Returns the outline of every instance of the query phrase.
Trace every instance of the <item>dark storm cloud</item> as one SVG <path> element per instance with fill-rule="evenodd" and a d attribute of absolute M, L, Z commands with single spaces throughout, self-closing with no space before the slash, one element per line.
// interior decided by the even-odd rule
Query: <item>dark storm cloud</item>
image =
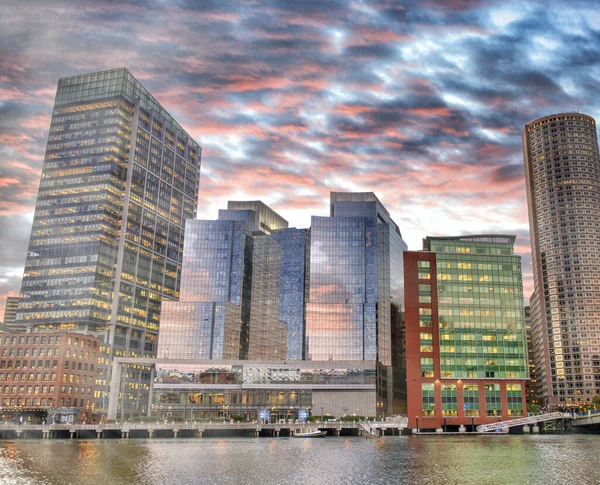
<path fill-rule="evenodd" d="M 372 59 L 386 59 L 390 58 L 392 59 L 396 57 L 395 49 L 391 46 L 386 44 L 371 44 L 369 45 L 354 45 L 348 46 L 345 50 L 346 55 L 352 58 L 365 60 Z"/>
<path fill-rule="evenodd" d="M 493 173 L 493 181 L 500 183 L 507 181 L 523 180 L 524 174 L 524 167 L 520 164 L 510 164 L 512 165 L 507 165 L 496 168 Z"/>

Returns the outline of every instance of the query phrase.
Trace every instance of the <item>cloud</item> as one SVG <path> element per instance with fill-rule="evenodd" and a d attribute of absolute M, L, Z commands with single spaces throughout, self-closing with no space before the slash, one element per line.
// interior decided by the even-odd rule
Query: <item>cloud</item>
<path fill-rule="evenodd" d="M 394 0 L 330 1 L 275 0 L 268 2 L 247 1 L 163 0 L 142 1 L 78 0 L 77 5 L 57 0 L 25 2 L 6 0 L 1 7 L 0 28 L 0 216 L 3 222 L 0 240 L 4 265 L 2 294 L 17 292 L 39 180 L 57 80 L 62 76 L 126 66 L 203 147 L 199 218 L 214 218 L 227 199 L 262 199 L 298 227 L 308 227 L 311 214 L 327 214 L 329 190 L 375 190 L 399 225 L 411 248 L 419 248 L 422 236 L 478 232 L 516 233 L 525 268 L 529 263 L 521 139 L 524 124 L 540 116 L 576 108 L 598 118 L 597 78 L 600 71 L 600 31 L 586 2 L 446 1 L 398 2 Z M 531 289 L 531 271 L 523 269 L 527 289 Z M 26 229 L 5 231 L 18 225 Z"/>

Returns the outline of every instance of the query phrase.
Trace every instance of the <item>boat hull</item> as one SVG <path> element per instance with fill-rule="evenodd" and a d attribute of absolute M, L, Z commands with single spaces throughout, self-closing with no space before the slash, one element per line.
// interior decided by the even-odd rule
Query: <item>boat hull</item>
<path fill-rule="evenodd" d="M 322 438 L 326 437 L 327 433 L 319 430 L 320 431 L 307 432 L 303 432 L 295 434 L 294 437 L 299 438 Z"/>

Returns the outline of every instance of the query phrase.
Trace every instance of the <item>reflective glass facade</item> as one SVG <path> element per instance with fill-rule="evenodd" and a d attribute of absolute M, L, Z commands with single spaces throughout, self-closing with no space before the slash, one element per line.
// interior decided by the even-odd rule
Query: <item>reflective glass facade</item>
<path fill-rule="evenodd" d="M 270 237 L 279 243 L 281 253 L 279 287 L 279 320 L 287 326 L 287 360 L 305 360 L 304 348 L 305 336 L 305 307 L 308 291 L 308 277 L 307 273 L 309 261 L 310 231 L 305 229 L 297 229 L 293 228 L 276 231 Z"/>
<path fill-rule="evenodd" d="M 521 259 L 513 253 L 514 236 L 474 236 L 453 238 L 426 238 L 426 249 L 436 253 L 441 376 L 456 378 L 515 378 L 524 379 L 529 377 L 523 305 Z"/>
<path fill-rule="evenodd" d="M 323 367 L 351 373 L 355 367 L 368 366 L 374 373 L 373 382 L 356 394 L 353 384 L 320 394 L 305 387 L 306 399 L 296 402 L 294 387 L 284 388 L 275 380 L 266 380 L 261 390 L 242 394 L 209 386 L 205 392 L 194 391 L 189 399 L 187 386 L 157 394 L 153 405 L 192 404 L 214 405 L 215 394 L 227 406 L 240 405 L 250 414 L 275 399 L 281 404 L 323 407 L 329 413 L 339 415 L 359 412 L 369 416 L 399 413 L 405 409 L 405 387 L 403 333 L 403 252 L 406 248 L 398 228 L 374 194 L 335 194 L 331 195 L 333 217 L 313 217 L 311 230 L 287 228 L 287 222 L 261 202 L 229 202 L 227 210 L 220 210 L 218 221 L 188 221 L 184 254 L 180 302 L 163 303 L 159 358 L 173 360 L 172 373 L 182 373 L 185 366 L 199 359 L 242 359 L 248 362 L 247 368 L 260 364 L 273 369 L 292 361 L 327 362 Z M 208 412 L 210 408 L 195 408 L 196 412 Z M 319 383 L 327 384 L 325 377 L 319 377 Z M 166 389 L 160 382 L 154 389 Z"/>
<path fill-rule="evenodd" d="M 280 270 L 282 253 L 279 243 L 267 235 L 259 235 L 253 238 L 250 310 L 250 320 L 248 334 L 248 360 L 285 360 L 287 353 L 287 340 L 288 332 L 287 325 L 279 320 L 280 292 Z"/>
<path fill-rule="evenodd" d="M 162 358 L 199 359 L 243 358 L 248 350 L 242 332 L 249 324 L 249 310 L 242 303 L 249 294 L 249 276 L 246 269 L 246 258 L 248 239 L 245 222 L 228 220 L 188 220 L 186 224 L 186 241 L 183 258 L 180 302 L 163 302 L 158 356 Z"/>
<path fill-rule="evenodd" d="M 162 299 L 177 299 L 185 218 L 195 218 L 197 204 L 201 148 L 156 101 L 126 69 L 108 71 L 64 78 L 59 80 L 25 268 L 16 323 L 26 325 L 35 332 L 64 330 L 90 332 L 105 341 L 98 383 L 97 406 L 102 407 L 105 402 L 110 360 L 115 356 L 155 356 Z M 131 383 L 133 389 L 140 389 L 140 381 Z"/>
<path fill-rule="evenodd" d="M 307 359 L 325 360 L 329 359 L 368 360 L 375 359 L 386 365 L 392 365 L 392 327 L 402 324 L 399 320 L 403 303 L 403 267 L 402 252 L 407 249 L 397 225 L 392 221 L 387 211 L 373 193 L 335 193 L 331 193 L 331 217 L 313 217 L 311 225 L 310 279 L 306 334 Z"/>
<path fill-rule="evenodd" d="M 229 215 L 237 218 L 236 211 L 252 211 L 252 223 L 248 226 L 251 232 L 259 231 L 268 234 L 276 230 L 288 228 L 288 222 L 282 217 L 261 201 L 228 201 L 227 211 L 231 211 Z M 220 213 L 219 218 L 225 218 L 225 213 Z"/>
<path fill-rule="evenodd" d="M 590 402 L 594 396 L 600 394 L 600 299 L 599 259 L 600 255 L 600 161 L 595 119 L 582 113 L 561 113 L 540 118 L 526 125 L 523 132 L 523 146 L 535 291 L 531 297 L 532 345 L 535 363 L 538 396 L 545 405 L 578 406 L 584 402 Z"/>
<path fill-rule="evenodd" d="M 308 360 L 375 360 L 377 356 L 377 325 L 376 316 L 377 294 L 377 222 L 375 218 L 350 217 L 338 217 L 334 218 L 313 216 L 311 222 L 311 247 L 309 301 L 307 305 L 306 345 Z"/>
<path fill-rule="evenodd" d="M 375 415 L 375 394 L 377 370 L 373 362 L 338 362 L 334 364 L 323 362 L 268 363 L 264 362 L 228 362 L 162 363 L 158 361 L 156 367 L 156 374 L 153 393 L 152 411 L 159 416 L 168 410 L 174 415 L 190 418 L 207 418 L 228 415 L 236 415 L 256 419 L 266 411 L 271 419 L 298 419 L 303 415 L 319 415 L 323 412 L 336 417 L 352 414 L 364 416 Z"/>
<path fill-rule="evenodd" d="M 180 302 L 164 302 L 161 323 L 161 336 L 159 344 L 159 357 L 183 359 L 235 359 L 268 360 L 303 359 L 304 309 L 308 230 L 286 229 L 287 222 L 262 202 L 237 201 L 228 203 L 229 210 L 219 210 L 219 221 L 188 221 L 186 245 L 184 251 Z"/>

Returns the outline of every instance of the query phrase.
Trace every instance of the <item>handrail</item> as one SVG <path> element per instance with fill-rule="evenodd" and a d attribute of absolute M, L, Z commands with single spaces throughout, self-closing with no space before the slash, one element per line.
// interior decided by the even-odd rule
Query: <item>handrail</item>
<path fill-rule="evenodd" d="M 572 415 L 568 413 L 557 412 L 531 416 L 500 422 L 480 425 L 475 429 L 479 432 L 485 432 L 497 429 L 501 429 L 540 422 L 558 419 L 572 419 Z"/>

